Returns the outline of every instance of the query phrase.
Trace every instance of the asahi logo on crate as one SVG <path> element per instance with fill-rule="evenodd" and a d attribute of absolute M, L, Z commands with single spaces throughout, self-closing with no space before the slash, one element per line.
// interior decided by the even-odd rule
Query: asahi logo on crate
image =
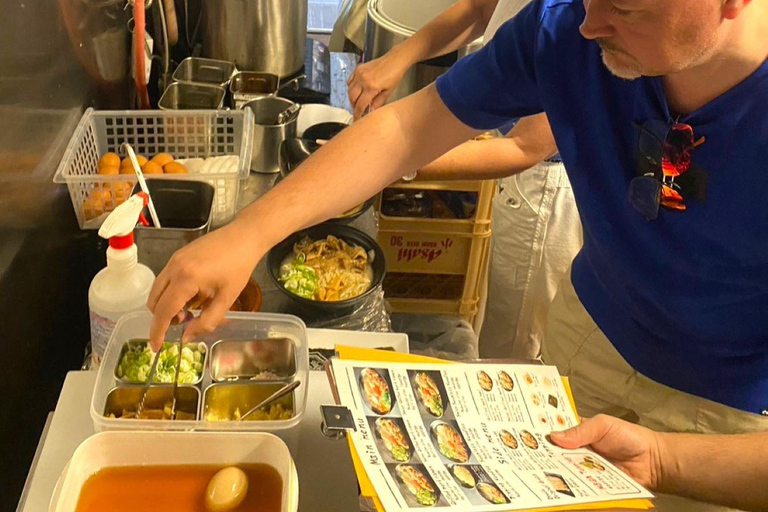
<path fill-rule="evenodd" d="M 437 259 L 449 250 L 454 244 L 454 239 L 447 237 L 440 241 L 405 240 L 403 236 L 395 235 L 390 238 L 390 245 L 397 248 L 397 262 L 408 262 L 417 259 L 422 259 L 429 263 Z"/>

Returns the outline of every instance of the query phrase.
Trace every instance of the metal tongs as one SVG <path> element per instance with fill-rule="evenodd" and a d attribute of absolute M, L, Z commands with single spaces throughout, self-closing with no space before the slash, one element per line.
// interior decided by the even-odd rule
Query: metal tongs
<path fill-rule="evenodd" d="M 302 381 L 295 381 L 283 387 L 249 410 L 244 414 L 240 417 L 239 421 L 243 421 L 250 415 L 256 411 L 262 408 L 268 404 L 284 396 L 299 387 Z"/>
<path fill-rule="evenodd" d="M 152 365 L 138 402 L 136 412 L 136 417 L 139 418 L 144 409 L 147 395 L 150 388 L 154 380 L 159 356 L 163 349 L 162 344 L 159 350 L 158 350 L 153 359 Z M 171 420 L 175 420 L 176 416 L 177 393 L 178 387 L 178 381 L 180 372 L 181 354 L 183 347 L 183 343 L 181 334 L 178 341 L 178 349 L 177 360 L 173 384 L 173 391 L 171 409 Z M 185 310 L 185 319 L 178 325 L 182 325 L 181 330 L 183 335 L 184 326 L 191 318 L 189 312 Z"/>

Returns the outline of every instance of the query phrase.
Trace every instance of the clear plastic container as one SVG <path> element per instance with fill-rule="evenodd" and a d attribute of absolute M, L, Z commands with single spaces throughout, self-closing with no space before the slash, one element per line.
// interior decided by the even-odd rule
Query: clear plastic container
<path fill-rule="evenodd" d="M 299 484 L 295 464 L 287 447 L 280 439 L 267 433 L 139 432 L 105 432 L 89 437 L 78 447 L 59 480 L 50 503 L 49 512 L 71 512 L 75 511 L 83 484 L 94 474 L 103 469 L 124 466 L 213 465 L 222 467 L 241 464 L 267 464 L 275 468 L 281 476 L 283 487 L 281 512 L 294 512 L 298 511 Z"/>
<path fill-rule="evenodd" d="M 280 379 L 275 383 L 287 383 L 298 379 L 302 383 L 293 393 L 293 415 L 290 419 L 263 421 L 204 421 L 202 412 L 205 407 L 200 406 L 196 420 L 149 420 L 108 418 L 104 416 L 109 394 L 117 387 L 142 388 L 142 384 L 127 385 L 115 379 L 115 370 L 126 342 L 148 338 L 152 315 L 148 312 L 128 313 L 119 320 L 109 341 L 98 375 L 91 403 L 91 415 L 96 431 L 115 430 L 165 430 L 240 431 L 263 431 L 278 434 L 291 445 L 299 436 L 297 426 L 303 418 L 308 395 L 309 375 L 308 343 L 305 324 L 298 318 L 287 315 L 260 313 L 228 313 L 227 321 L 211 333 L 197 337 L 194 342 L 204 342 L 210 348 L 219 340 L 241 340 L 245 341 L 278 338 L 290 340 L 294 345 L 293 349 L 296 361 L 296 372 L 288 378 Z M 202 395 L 212 385 L 210 357 L 207 359 L 202 380 L 197 386 Z M 178 340 L 181 334 L 181 327 L 173 326 L 168 333 L 165 340 Z"/>

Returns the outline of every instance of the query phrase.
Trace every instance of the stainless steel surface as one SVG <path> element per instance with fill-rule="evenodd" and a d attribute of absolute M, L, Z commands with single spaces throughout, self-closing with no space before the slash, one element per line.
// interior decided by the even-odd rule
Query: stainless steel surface
<path fill-rule="evenodd" d="M 279 149 L 282 141 L 296 137 L 297 118 L 295 117 L 282 124 L 278 123 L 278 117 L 285 109 L 294 105 L 293 101 L 273 96 L 266 96 L 249 102 L 243 107 L 251 109 L 254 115 L 253 148 L 251 163 L 251 170 L 258 173 L 273 174 L 279 173 L 280 169 L 279 162 Z"/>
<path fill-rule="evenodd" d="M 388 103 L 402 98 L 427 86 L 448 70 L 453 63 L 480 48 L 478 44 L 473 43 L 452 54 L 418 63 L 410 68 L 403 77 L 388 99 Z M 364 61 L 369 61 L 384 55 L 395 46 L 408 39 L 407 30 L 399 30 L 382 18 L 377 10 L 379 5 L 376 0 L 370 0 L 368 6 L 368 16 L 366 22 L 366 41 L 364 55 Z"/>
<path fill-rule="evenodd" d="M 212 219 L 214 192 L 213 187 L 207 183 L 196 181 L 190 181 L 151 179 L 147 183 L 155 203 L 163 228 L 138 226 L 134 232 L 136 244 L 138 248 L 138 261 L 148 266 L 156 275 L 160 273 L 176 250 L 204 235 L 209 231 Z"/>
<path fill-rule="evenodd" d="M 254 405 L 258 404 L 283 387 L 283 383 L 267 383 L 261 382 L 241 383 L 221 383 L 213 384 L 205 389 L 203 400 L 203 406 L 201 419 L 208 421 L 237 421 L 242 414 L 250 410 Z M 294 394 L 292 393 L 280 398 L 273 406 L 280 406 L 286 411 L 294 412 Z M 270 421 L 251 416 L 250 421 Z"/>
<path fill-rule="evenodd" d="M 177 82 L 185 82 L 219 86 L 226 87 L 236 70 L 235 65 L 231 62 L 219 60 L 195 57 L 188 57 L 181 62 L 173 74 L 173 80 Z"/>
<path fill-rule="evenodd" d="M 298 426 L 298 443 L 289 446 L 295 461 L 301 484 L 300 512 L 331 511 L 354 512 L 358 510 L 358 489 L 348 445 L 343 442 L 330 442 L 322 434 L 319 427 L 321 422 L 320 405 L 334 402 L 326 375 L 320 372 L 311 372 L 308 387 L 309 397 L 304 419 Z M 96 378 L 95 372 L 72 372 L 67 375 L 60 397 L 57 392 L 54 399 L 58 402 L 47 438 L 43 442 L 39 464 L 29 472 L 29 492 L 24 500 L 18 502 L 18 512 L 38 512 L 47 511 L 54 488 L 62 471 L 80 443 L 95 432 L 89 413 L 90 402 Z M 9 510 L 16 506 L 18 495 L 9 496 Z M 27 464 L 19 468 L 22 484 L 26 475 Z M 37 432 L 34 433 L 34 445 L 38 444 Z"/>
<path fill-rule="evenodd" d="M 137 346 L 146 347 L 148 340 L 144 339 L 135 339 L 123 344 L 118 361 L 113 373 L 115 379 L 120 386 L 124 385 L 129 386 L 133 385 L 146 387 L 146 383 L 152 383 L 152 379 L 150 379 L 148 374 L 146 381 L 142 383 L 130 381 L 130 380 L 123 377 L 118 374 L 118 368 L 125 354 L 129 348 Z M 204 370 L 197 379 L 189 384 L 194 385 L 198 385 L 202 383 L 205 372 Z M 208 350 L 201 353 L 203 358 L 202 363 L 204 369 L 206 366 L 208 357 Z M 175 330 L 180 336 L 182 330 L 177 327 Z M 160 385 L 156 381 L 153 385 Z M 157 357 L 153 358 L 153 362 Z"/>
<path fill-rule="evenodd" d="M 253 407 L 240 417 L 240 421 L 244 421 L 254 413 L 260 409 L 264 408 L 268 405 L 282 397 L 287 395 L 300 386 L 301 381 L 295 381 L 289 384 L 288 384 Z"/>
<path fill-rule="evenodd" d="M 139 400 L 144 388 L 136 386 L 117 387 L 110 392 L 103 412 L 105 416 L 112 414 L 119 418 L 125 411 L 140 412 L 134 408 Z M 183 385 L 178 387 L 177 410 L 193 415 L 197 417 L 200 406 L 200 390 L 195 386 Z M 172 387 L 167 385 L 155 385 L 150 387 L 146 395 L 144 410 L 163 410 L 173 399 L 174 391 Z"/>
<path fill-rule="evenodd" d="M 296 373 L 296 355 L 293 341 L 287 338 L 270 338 L 257 340 L 221 340 L 212 345 L 210 356 L 210 371 L 212 380 L 216 382 L 244 380 L 265 381 L 292 379 Z"/>
<path fill-rule="evenodd" d="M 304 64 L 308 7 L 307 0 L 203 0 L 203 56 L 234 62 L 238 69 L 271 73 L 283 78 L 298 72 Z"/>
<path fill-rule="evenodd" d="M 299 104 L 295 104 L 290 106 L 280 113 L 279 113 L 277 117 L 276 124 L 282 125 L 292 121 L 297 118 L 301 107 Z"/>
<path fill-rule="evenodd" d="M 226 91 L 223 87 L 210 85 L 196 84 L 181 82 L 177 82 L 170 85 L 165 91 L 159 101 L 158 108 L 162 110 L 185 110 L 208 109 L 217 109 L 222 108 Z"/>
<path fill-rule="evenodd" d="M 249 101 L 262 97 L 272 95 L 278 90 L 279 78 L 277 75 L 269 73 L 249 71 L 239 71 L 233 76 L 230 85 L 230 90 L 233 100 L 234 108 L 239 109 L 243 108 Z"/>

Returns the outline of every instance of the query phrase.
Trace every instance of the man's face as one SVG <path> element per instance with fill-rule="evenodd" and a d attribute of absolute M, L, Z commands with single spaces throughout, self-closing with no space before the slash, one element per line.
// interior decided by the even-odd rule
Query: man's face
<path fill-rule="evenodd" d="M 717 48 L 719 29 L 722 19 L 722 0 L 584 0 L 586 17 L 581 27 L 581 33 L 585 38 L 595 40 L 602 49 L 603 62 L 614 75 L 627 79 L 635 79 L 641 76 L 661 76 L 681 71 L 703 63 L 713 55 Z"/>

